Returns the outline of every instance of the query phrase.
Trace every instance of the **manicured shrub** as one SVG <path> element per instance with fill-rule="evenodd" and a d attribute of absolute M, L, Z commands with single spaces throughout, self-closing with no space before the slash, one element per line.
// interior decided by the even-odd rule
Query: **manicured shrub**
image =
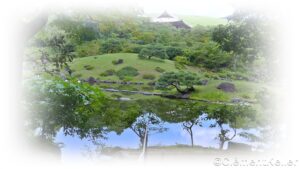
<path fill-rule="evenodd" d="M 120 79 L 124 79 L 126 76 L 131 77 L 137 76 L 139 74 L 137 69 L 133 68 L 135 67 L 128 66 L 126 67 L 125 67 L 116 72 L 117 75 Z"/>
<path fill-rule="evenodd" d="M 119 60 L 114 60 L 113 59 L 112 64 L 116 65 L 121 64 L 125 61 L 123 59 L 117 59 Z"/>
<path fill-rule="evenodd" d="M 155 70 L 160 73 L 166 72 L 165 71 L 163 68 L 157 67 L 156 66 Z"/>
<path fill-rule="evenodd" d="M 129 76 L 125 76 L 119 79 L 123 80 L 124 82 L 128 82 L 133 80 L 133 78 Z"/>
<path fill-rule="evenodd" d="M 113 69 L 109 69 L 105 71 L 100 74 L 100 76 L 112 76 L 116 74 L 116 71 Z"/>
<path fill-rule="evenodd" d="M 192 64 L 188 61 L 188 58 L 184 56 L 177 56 L 174 58 L 175 62 L 182 64 L 188 65 Z"/>
<path fill-rule="evenodd" d="M 156 79 L 155 78 L 155 75 L 151 74 L 144 74 L 143 77 L 143 79 L 152 80 Z"/>
<path fill-rule="evenodd" d="M 87 70 L 93 70 L 94 68 L 95 67 L 90 65 L 86 65 L 83 67 Z"/>

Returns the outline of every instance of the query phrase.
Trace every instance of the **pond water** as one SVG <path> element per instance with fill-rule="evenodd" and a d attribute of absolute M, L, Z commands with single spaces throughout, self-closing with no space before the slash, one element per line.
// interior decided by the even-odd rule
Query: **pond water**
<path fill-rule="evenodd" d="M 171 123 L 165 122 L 163 126 L 169 129 L 164 132 L 151 134 L 149 137 L 148 146 L 165 146 L 181 144 L 186 145 L 191 145 L 190 135 L 187 131 L 182 128 L 182 123 Z M 94 148 L 95 146 L 92 142 L 87 139 L 81 139 L 77 136 L 65 136 L 61 129 L 58 133 L 55 139 L 55 142 L 59 142 L 65 144 L 61 150 L 62 154 L 62 160 L 66 162 L 71 162 L 75 160 L 81 160 L 85 159 L 84 153 L 88 148 Z M 219 141 L 217 137 L 221 129 L 217 127 L 212 128 L 208 127 L 216 121 L 213 120 L 202 121 L 202 127 L 196 126 L 193 127 L 194 139 L 194 145 L 198 146 L 215 148 L 219 148 Z M 114 132 L 109 132 L 107 136 L 109 139 L 101 141 L 107 147 L 113 147 L 130 148 L 135 149 L 139 148 L 139 138 L 130 128 L 126 128 L 119 136 Z M 255 144 L 244 138 L 237 135 L 232 141 L 234 142 L 243 143 L 251 145 Z M 251 133 L 256 133 L 256 129 L 250 129 L 246 132 Z M 224 129 L 229 129 L 229 125 L 224 125 Z M 237 133 L 244 131 L 243 129 L 238 129 Z M 232 135 L 233 133 L 232 129 L 228 135 Z M 227 142 L 224 147 L 227 148 Z"/>

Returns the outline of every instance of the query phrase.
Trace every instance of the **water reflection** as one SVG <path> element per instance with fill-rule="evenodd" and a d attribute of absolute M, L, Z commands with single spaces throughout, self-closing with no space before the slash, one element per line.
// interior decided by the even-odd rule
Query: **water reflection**
<path fill-rule="evenodd" d="M 169 130 L 159 133 L 151 134 L 148 139 L 148 147 L 156 146 L 163 147 L 163 146 L 186 145 L 190 146 L 191 142 L 190 134 L 183 128 L 183 122 L 175 123 L 165 122 L 163 126 Z M 84 153 L 88 149 L 93 151 L 96 147 L 93 142 L 87 139 L 81 139 L 77 136 L 65 136 L 61 130 L 57 135 L 55 141 L 64 143 L 64 147 L 62 149 L 62 158 L 65 162 L 77 160 L 83 160 L 85 156 Z M 197 146 L 219 149 L 219 140 L 217 137 L 220 132 L 220 128 L 216 127 L 211 128 L 210 125 L 215 124 L 215 120 L 207 120 L 202 122 L 202 126 L 194 126 L 193 129 L 194 145 Z M 113 131 L 107 134 L 108 140 L 101 140 L 105 147 L 117 147 L 125 149 L 140 149 L 140 142 L 139 137 L 135 134 L 131 128 L 127 128 L 119 135 Z M 255 146 L 255 143 L 250 141 L 243 137 L 237 135 L 231 142 L 243 143 Z M 252 128 L 247 130 L 241 129 L 237 129 L 237 133 L 246 132 L 254 134 L 258 133 L 256 129 Z M 98 154 L 99 158 L 109 159 L 109 156 L 102 156 Z M 224 129 L 230 129 L 229 125 L 224 125 Z M 206 116 L 205 114 L 198 117 L 202 119 Z M 228 143 L 225 143 L 224 148 L 227 149 Z M 230 131 L 229 135 L 232 135 L 234 131 Z"/>

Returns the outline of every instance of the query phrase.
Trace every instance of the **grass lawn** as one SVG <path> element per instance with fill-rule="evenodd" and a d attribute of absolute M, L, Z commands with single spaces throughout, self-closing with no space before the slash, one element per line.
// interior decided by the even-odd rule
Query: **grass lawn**
<path fill-rule="evenodd" d="M 167 71 L 179 71 L 175 66 L 174 62 L 170 60 L 150 59 L 151 60 L 145 59 L 139 59 L 137 54 L 127 53 L 118 53 L 114 54 L 108 54 L 95 56 L 91 56 L 82 58 L 75 59 L 71 64 L 71 69 L 75 71 L 74 74 L 76 75 L 80 74 L 82 78 L 87 78 L 91 76 L 97 78 L 104 80 L 120 80 L 116 75 L 110 76 L 101 76 L 99 75 L 109 69 L 113 69 L 117 71 L 127 66 L 131 66 L 137 69 L 139 73 L 139 76 L 134 77 L 132 81 L 147 82 L 154 80 L 143 79 L 143 75 L 147 74 L 151 74 L 155 76 L 155 79 L 158 79 L 161 73 L 156 71 L 154 68 L 159 67 Z M 186 71 L 197 73 L 200 69 L 192 67 L 187 67 Z M 112 63 L 113 60 L 117 60 L 119 59 L 123 59 L 124 63 L 116 65 Z M 94 67 L 92 70 L 87 70 L 83 67 L 87 65 Z"/>
<path fill-rule="evenodd" d="M 127 66 L 131 66 L 138 70 L 139 75 L 132 77 L 130 81 L 135 82 L 143 82 L 145 85 L 131 85 L 109 84 L 100 84 L 99 87 L 106 88 L 112 88 L 124 90 L 133 90 L 153 92 L 160 93 L 165 92 L 156 89 L 148 85 L 147 83 L 157 80 L 162 73 L 155 70 L 156 67 L 159 67 L 165 70 L 166 72 L 171 71 L 179 71 L 175 66 L 174 62 L 170 60 L 150 59 L 152 60 L 144 59 L 139 59 L 137 54 L 127 53 L 116 53 L 114 54 L 107 54 L 74 59 L 74 60 L 70 65 L 71 69 L 74 70 L 74 75 L 84 79 L 86 79 L 91 76 L 97 79 L 104 80 L 110 80 L 121 81 L 118 76 L 114 75 L 110 76 L 101 76 L 100 74 L 110 69 L 117 71 Z M 241 98 L 246 100 L 255 101 L 255 96 L 264 86 L 264 85 L 257 83 L 239 80 L 231 81 L 231 83 L 234 83 L 236 87 L 237 92 L 230 93 L 224 92 L 216 88 L 221 82 L 224 82 L 224 80 L 214 80 L 210 79 L 207 85 L 203 86 L 195 85 L 196 91 L 190 95 L 190 98 L 197 99 L 202 99 L 214 101 L 229 101 L 233 98 Z M 141 99 L 152 96 L 146 96 L 139 94 L 113 93 L 107 92 L 109 96 L 116 97 L 125 97 L 133 99 Z M 193 72 L 198 74 L 201 79 L 204 77 L 202 72 L 199 68 L 190 66 L 186 66 L 185 71 Z M 150 80 L 148 79 L 143 79 L 143 75 L 150 74 L 155 76 L 155 79 Z M 114 65 L 112 62 L 119 59 L 123 59 L 123 64 Z M 89 70 L 85 69 L 87 65 L 92 68 Z M 177 93 L 174 88 L 170 93 Z"/>

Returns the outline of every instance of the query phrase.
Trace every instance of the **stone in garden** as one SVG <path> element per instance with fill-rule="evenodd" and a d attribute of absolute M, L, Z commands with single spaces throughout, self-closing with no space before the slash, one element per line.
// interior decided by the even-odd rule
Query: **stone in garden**
<path fill-rule="evenodd" d="M 94 85 L 97 81 L 94 77 L 89 77 L 87 80 L 87 81 L 90 85 Z"/>
<path fill-rule="evenodd" d="M 226 82 L 222 82 L 224 83 L 220 83 L 217 87 L 217 89 L 219 89 L 225 92 L 235 92 L 236 90 L 235 85 L 232 83 Z"/>
<path fill-rule="evenodd" d="M 233 103 L 239 103 L 243 101 L 241 98 L 232 98 L 231 101 Z"/>
<path fill-rule="evenodd" d="M 205 80 L 201 80 L 199 81 L 199 85 L 205 85 L 203 86 L 207 85 L 208 81 L 206 78 Z"/>

